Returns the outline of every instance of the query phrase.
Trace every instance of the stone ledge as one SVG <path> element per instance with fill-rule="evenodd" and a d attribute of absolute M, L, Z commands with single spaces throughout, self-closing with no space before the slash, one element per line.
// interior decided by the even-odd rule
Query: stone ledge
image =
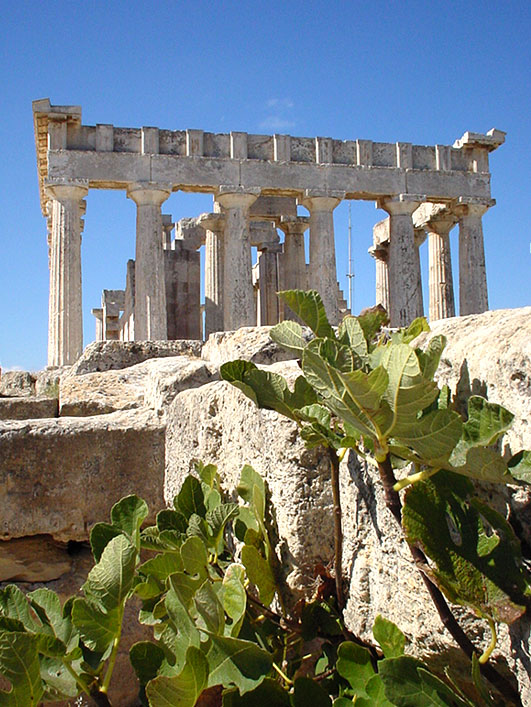
<path fill-rule="evenodd" d="M 58 416 L 58 399 L 41 396 L 38 397 L 16 397 L 0 398 L 0 420 L 20 420 L 50 418 L 54 418 Z"/>

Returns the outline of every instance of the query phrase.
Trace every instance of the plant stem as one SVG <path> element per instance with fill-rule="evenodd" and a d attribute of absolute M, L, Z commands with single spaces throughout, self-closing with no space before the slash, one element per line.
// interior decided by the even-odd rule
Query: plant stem
<path fill-rule="evenodd" d="M 342 583 L 342 547 L 343 543 L 342 524 L 342 519 L 340 497 L 339 464 L 339 459 L 335 449 L 329 447 L 328 451 L 331 464 L 331 479 L 333 502 L 334 524 L 334 557 L 335 581 L 338 606 L 341 613 L 345 606 Z"/>
<path fill-rule="evenodd" d="M 497 635 L 496 626 L 494 622 L 491 618 L 487 618 L 491 632 L 491 640 L 489 645 L 480 657 L 478 661 L 480 664 L 484 664 L 487 662 L 496 646 L 497 640 Z"/>
<path fill-rule="evenodd" d="M 423 552 L 418 548 L 408 544 L 413 558 L 443 624 L 466 655 L 470 660 L 473 654 L 479 655 L 475 647 L 456 620 L 442 593 L 426 574 L 429 567 L 427 559 Z M 386 505 L 401 526 L 401 512 L 402 506 L 399 494 L 394 488 L 396 481 L 389 454 L 383 461 L 378 463 L 382 483 L 384 490 Z M 523 707 L 519 694 L 508 680 L 495 670 L 493 666 L 488 664 L 482 664 L 480 668 L 485 677 L 498 689 L 503 696 L 512 700 L 519 707 Z"/>
<path fill-rule="evenodd" d="M 394 485 L 394 490 L 398 492 L 398 491 L 402 490 L 408 486 L 418 482 L 424 480 L 428 479 L 440 470 L 440 468 L 435 468 L 433 469 L 428 469 L 410 475 L 398 481 Z"/>
<path fill-rule="evenodd" d="M 119 625 L 118 633 L 113 642 L 113 646 L 110 657 L 108 666 L 102 686 L 101 691 L 103 694 L 107 693 L 113 671 L 117 656 L 121 636 L 124 610 L 124 604 L 122 604 L 120 608 Z"/>
<path fill-rule="evenodd" d="M 63 659 L 62 661 L 64 666 L 70 674 L 74 679 L 77 685 L 90 697 L 90 688 L 83 680 L 75 671 L 72 667 L 69 661 Z"/>
<path fill-rule="evenodd" d="M 294 684 L 292 680 L 290 680 L 278 666 L 273 661 L 272 666 L 283 680 L 290 686 Z"/>

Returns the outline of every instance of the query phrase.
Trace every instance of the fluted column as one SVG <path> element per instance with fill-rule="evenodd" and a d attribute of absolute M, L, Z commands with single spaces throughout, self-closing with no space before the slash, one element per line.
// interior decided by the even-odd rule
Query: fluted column
<path fill-rule="evenodd" d="M 285 236 L 282 259 L 282 287 L 285 289 L 307 289 L 306 261 L 305 254 L 304 234 L 309 225 L 309 219 L 306 217 L 288 217 L 282 216 L 278 223 L 278 227 L 284 232 Z"/>
<path fill-rule="evenodd" d="M 224 210 L 225 217 L 224 246 L 224 276 L 223 280 L 224 288 L 223 300 L 224 318 L 224 329 L 231 330 L 244 326 L 256 326 L 256 311 L 253 292 L 251 250 L 248 215 L 249 209 L 260 193 L 260 189 L 244 190 L 240 187 L 221 187 L 217 196 L 217 200 Z"/>
<path fill-rule="evenodd" d="M 335 192 L 323 193 L 307 190 L 301 202 L 310 212 L 309 224 L 310 232 L 310 250 L 309 287 L 318 291 L 323 301 L 328 318 L 332 324 L 337 324 L 339 320 L 338 294 L 333 213 L 334 209 L 344 197 L 344 193 Z"/>
<path fill-rule="evenodd" d="M 148 182 L 131 184 L 127 190 L 127 196 L 137 204 L 136 235 L 135 287 L 134 332 L 135 340 L 167 340 L 166 297 L 162 240 L 162 224 L 161 205 L 171 194 L 171 186 Z"/>
<path fill-rule="evenodd" d="M 279 321 L 279 299 L 277 293 L 280 289 L 279 282 L 278 256 L 282 248 L 279 243 L 269 243 L 258 247 L 259 252 L 258 265 L 259 269 L 258 316 L 260 326 L 271 325 L 276 325 Z"/>
<path fill-rule="evenodd" d="M 388 256 L 389 242 L 385 243 L 380 243 L 369 248 L 369 254 L 375 259 L 376 269 L 376 281 L 375 304 L 379 304 L 389 313 L 389 290 L 388 267 Z"/>
<path fill-rule="evenodd" d="M 415 257 L 415 268 L 418 279 L 417 288 L 418 296 L 416 317 L 424 317 L 424 312 L 423 292 L 422 281 L 421 264 L 420 255 L 420 247 L 426 239 L 427 235 L 424 229 L 414 229 Z"/>
<path fill-rule="evenodd" d="M 225 225 L 225 216 L 221 213 L 202 214 L 198 223 L 206 230 L 205 245 L 205 278 L 204 282 L 205 304 L 205 338 L 215 331 L 224 331 L 223 310 L 224 245 L 223 236 Z"/>
<path fill-rule="evenodd" d="M 380 200 L 377 205 L 389 213 L 389 247 L 388 266 L 389 288 L 389 306 L 390 326 L 395 327 L 407 326 L 417 316 L 421 306 L 421 298 L 418 251 L 416 250 L 412 214 L 417 207 L 425 200 L 425 196 L 405 194 L 390 198 Z"/>
<path fill-rule="evenodd" d="M 488 299 L 484 245 L 482 222 L 482 217 L 489 207 L 494 205 L 495 201 L 482 202 L 470 199 L 460 198 L 457 213 L 459 220 L 459 315 L 480 313 L 488 310 Z"/>
<path fill-rule="evenodd" d="M 449 218 L 431 219 L 426 226 L 428 232 L 429 254 L 429 315 L 430 321 L 434 321 L 455 316 L 455 304 L 449 235 L 450 231 L 455 224 L 455 219 Z"/>
<path fill-rule="evenodd" d="M 81 254 L 81 220 L 82 208 L 81 201 L 88 192 L 88 182 L 84 180 L 70 182 L 50 180 L 45 185 L 46 192 L 50 199 L 48 208 L 51 218 L 49 331 L 48 342 L 48 365 L 57 366 L 74 363 L 81 354 L 83 349 L 82 303 Z"/>

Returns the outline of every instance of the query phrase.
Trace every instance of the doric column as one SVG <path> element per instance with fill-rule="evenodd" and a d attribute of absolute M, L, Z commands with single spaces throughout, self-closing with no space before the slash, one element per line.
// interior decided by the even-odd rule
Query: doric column
<path fill-rule="evenodd" d="M 395 327 L 407 326 L 417 316 L 421 305 L 421 299 L 418 250 L 416 251 L 412 213 L 426 198 L 419 195 L 401 194 L 394 197 L 379 200 L 378 206 L 389 213 L 389 247 L 388 266 L 389 288 L 389 306 L 390 326 Z"/>
<path fill-rule="evenodd" d="M 301 202 L 310 212 L 309 224 L 310 232 L 310 257 L 309 280 L 308 285 L 319 292 L 323 301 L 329 320 L 332 324 L 338 324 L 339 318 L 338 295 L 333 214 L 334 209 L 344 197 L 344 193 L 336 192 L 327 193 L 310 190 L 306 190 L 305 195 Z"/>
<path fill-rule="evenodd" d="M 389 242 L 384 243 L 380 243 L 369 248 L 369 254 L 375 259 L 376 269 L 376 290 L 375 305 L 379 304 L 389 313 L 389 291 L 388 268 L 388 258 Z"/>
<path fill-rule="evenodd" d="M 202 214 L 199 219 L 199 225 L 206 229 L 205 250 L 205 278 L 204 282 L 205 304 L 205 340 L 211 333 L 224 330 L 223 309 L 224 242 L 223 237 L 225 226 L 225 216 L 221 213 Z"/>
<path fill-rule="evenodd" d="M 460 316 L 488 311 L 488 298 L 482 221 L 482 217 L 489 207 L 495 204 L 495 200 L 483 201 L 478 201 L 461 197 L 456 210 L 459 218 L 459 299 L 460 303 L 459 312 Z"/>
<path fill-rule="evenodd" d="M 95 341 L 104 341 L 103 313 L 103 308 L 93 308 L 91 311 L 95 318 Z"/>
<path fill-rule="evenodd" d="M 277 294 L 279 287 L 278 256 L 283 247 L 278 243 L 269 243 L 258 246 L 259 254 L 258 261 L 259 273 L 258 314 L 259 326 L 274 325 L 279 322 L 279 299 Z"/>
<path fill-rule="evenodd" d="M 309 225 L 309 221 L 308 217 L 288 217 L 282 216 L 278 222 L 278 227 L 284 232 L 285 236 L 282 259 L 282 282 L 281 284 L 283 289 L 307 289 L 308 285 L 307 280 L 304 235 Z"/>
<path fill-rule="evenodd" d="M 224 293 L 223 297 L 224 309 L 224 330 L 232 330 L 244 326 L 256 326 L 256 312 L 253 293 L 251 251 L 248 216 L 249 208 L 260 193 L 260 189 L 246 190 L 240 187 L 220 187 L 217 200 L 224 210 L 226 222 L 224 234 Z"/>
<path fill-rule="evenodd" d="M 130 184 L 126 194 L 137 204 L 136 234 L 135 295 L 134 330 L 135 340 L 165 340 L 167 336 L 166 300 L 164 266 L 162 243 L 162 225 L 161 206 L 171 193 L 171 186 L 148 182 Z"/>
<path fill-rule="evenodd" d="M 431 322 L 441 319 L 455 316 L 455 305 L 449 235 L 450 231 L 455 224 L 455 218 L 446 217 L 444 218 L 433 218 L 425 225 L 428 232 L 429 252 L 429 316 Z"/>
<path fill-rule="evenodd" d="M 422 282 L 420 251 L 420 246 L 425 242 L 427 235 L 424 229 L 420 229 L 414 228 L 415 258 L 415 268 L 418 278 L 417 290 L 418 294 L 417 309 L 416 317 L 424 317 L 423 289 Z"/>
<path fill-rule="evenodd" d="M 175 226 L 171 214 L 162 214 L 162 244 L 163 250 L 171 250 L 172 240 L 172 232 Z"/>
<path fill-rule="evenodd" d="M 74 363 L 81 354 L 83 349 L 81 261 L 82 200 L 88 192 L 88 180 L 79 180 L 67 182 L 62 180 L 49 180 L 45 186 L 46 192 L 50 199 L 48 208 L 52 221 L 50 251 L 50 293 L 49 316 L 48 365 L 57 366 Z"/>

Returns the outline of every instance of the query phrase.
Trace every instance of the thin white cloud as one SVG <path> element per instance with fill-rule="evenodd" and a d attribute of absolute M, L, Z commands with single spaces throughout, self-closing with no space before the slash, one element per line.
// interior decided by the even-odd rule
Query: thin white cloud
<path fill-rule="evenodd" d="M 292 100 L 288 98 L 272 98 L 267 101 L 266 105 L 268 108 L 285 109 L 290 109 L 294 107 L 294 104 Z"/>
<path fill-rule="evenodd" d="M 270 115 L 260 123 L 259 126 L 262 129 L 274 131 L 286 130 L 294 127 L 296 122 L 278 116 Z"/>

